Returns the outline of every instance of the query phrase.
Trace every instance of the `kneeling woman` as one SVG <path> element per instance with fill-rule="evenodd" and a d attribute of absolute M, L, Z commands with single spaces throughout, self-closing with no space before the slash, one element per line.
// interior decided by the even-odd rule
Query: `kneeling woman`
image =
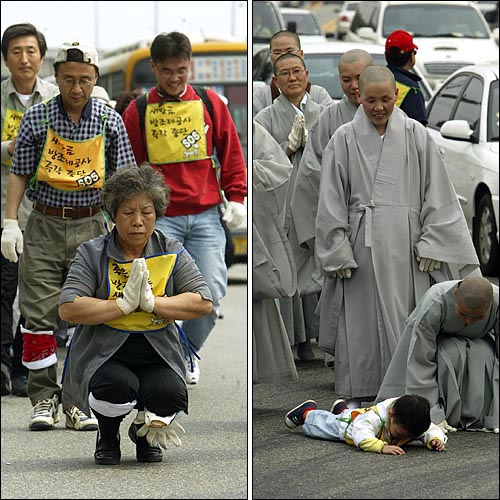
<path fill-rule="evenodd" d="M 159 173 L 146 163 L 140 167 L 122 168 L 106 180 L 102 193 L 103 208 L 110 214 L 115 225 L 110 233 L 81 244 L 72 263 L 60 297 L 59 315 L 64 320 L 77 325 L 66 360 L 63 376 L 63 398 L 89 414 L 91 407 L 98 420 L 99 428 L 94 458 L 96 464 L 111 465 L 119 463 L 121 457 L 119 427 L 125 416 L 135 408 L 139 410 L 129 429 L 129 436 L 136 445 L 136 457 L 139 462 L 158 462 L 162 460 L 161 446 L 166 448 L 169 443 L 180 444 L 179 435 L 185 431 L 174 419 L 181 411 L 188 412 L 188 397 L 182 341 L 187 341 L 173 321 L 194 319 L 209 313 L 212 308 L 212 298 L 208 287 L 193 260 L 181 244 L 155 228 L 156 218 L 165 215 L 170 190 Z"/>

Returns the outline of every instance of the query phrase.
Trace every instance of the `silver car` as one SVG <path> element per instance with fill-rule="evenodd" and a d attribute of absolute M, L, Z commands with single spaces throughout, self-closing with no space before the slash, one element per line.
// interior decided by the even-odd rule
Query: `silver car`
<path fill-rule="evenodd" d="M 488 66 L 467 66 L 456 71 L 448 78 L 432 97 L 427 107 L 428 117 L 428 129 L 438 146 L 464 212 L 478 256 L 483 274 L 490 276 L 498 276 L 499 264 L 499 77 L 499 64 Z"/>

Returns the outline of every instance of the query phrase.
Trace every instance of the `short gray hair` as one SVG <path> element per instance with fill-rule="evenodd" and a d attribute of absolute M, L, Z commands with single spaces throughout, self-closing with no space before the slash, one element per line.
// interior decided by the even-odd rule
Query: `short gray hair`
<path fill-rule="evenodd" d="M 154 205 L 156 217 L 159 218 L 164 216 L 169 200 L 170 188 L 165 182 L 163 175 L 152 167 L 149 163 L 144 162 L 139 167 L 133 166 L 118 169 L 113 175 L 106 179 L 101 194 L 101 198 L 103 207 L 111 216 L 113 221 L 120 205 L 126 200 L 141 194 L 145 194 L 150 197 Z"/>

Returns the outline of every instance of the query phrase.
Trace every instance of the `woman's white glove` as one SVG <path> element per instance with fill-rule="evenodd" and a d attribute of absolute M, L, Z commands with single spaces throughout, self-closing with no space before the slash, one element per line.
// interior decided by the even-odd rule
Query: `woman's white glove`
<path fill-rule="evenodd" d="M 419 270 L 422 272 L 431 272 L 435 269 L 440 269 L 441 261 L 435 260 L 430 258 L 426 258 L 417 256 L 416 258 L 419 263 Z"/>
<path fill-rule="evenodd" d="M 1 251 L 3 256 L 8 260 L 14 263 L 18 261 L 18 255 L 22 254 L 23 250 L 23 235 L 19 227 L 18 221 L 14 219 L 4 219 L 3 224 L 3 229 L 1 239 Z"/>
<path fill-rule="evenodd" d="M 143 277 L 143 266 L 141 262 L 142 259 L 134 259 L 131 268 L 128 279 L 123 291 L 123 297 L 117 298 L 117 305 L 125 316 L 135 311 L 139 307 Z"/>
<path fill-rule="evenodd" d="M 227 224 L 230 229 L 234 229 L 240 226 L 244 220 L 247 214 L 246 208 L 244 204 L 237 202 L 229 201 L 225 209 L 223 219 Z"/>
<path fill-rule="evenodd" d="M 147 410 L 145 412 L 145 423 L 137 432 L 138 437 L 145 437 L 150 446 L 160 446 L 166 449 L 170 443 L 176 446 L 182 446 L 181 436 L 185 434 L 185 430 L 179 423 L 174 420 L 177 414 L 166 417 L 161 417 Z"/>
<path fill-rule="evenodd" d="M 144 311 L 150 313 L 153 311 L 155 303 L 155 297 L 153 293 L 152 289 L 149 283 L 149 276 L 150 274 L 145 259 L 140 259 L 142 268 L 142 282 L 139 307 Z"/>
<path fill-rule="evenodd" d="M 288 149 L 293 152 L 297 151 L 302 145 L 303 136 L 305 125 L 304 116 L 300 114 L 296 114 L 293 123 L 291 130 L 288 137 Z"/>

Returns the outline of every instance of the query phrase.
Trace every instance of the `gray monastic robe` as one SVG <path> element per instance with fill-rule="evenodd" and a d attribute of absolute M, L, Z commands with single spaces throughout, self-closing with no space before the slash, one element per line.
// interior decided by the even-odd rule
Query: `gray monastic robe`
<path fill-rule="evenodd" d="M 281 313 L 286 326 L 291 345 L 303 342 L 309 339 L 318 337 L 319 325 L 319 317 L 314 313 L 319 299 L 319 294 L 315 293 L 301 297 L 297 291 L 294 296 L 288 299 L 280 299 Z M 271 106 L 266 107 L 256 115 L 255 122 L 261 124 L 274 138 L 280 145 L 285 153 L 288 146 L 288 136 L 291 130 L 296 113 L 296 109 L 284 95 L 280 95 Z M 309 256 L 308 250 L 300 249 L 297 240 L 295 228 L 291 220 L 290 200 L 298 166 L 302 155 L 303 147 L 299 149 L 289 157 L 293 167 L 285 205 L 286 209 L 284 226 L 294 252 L 296 268 L 301 268 Z M 317 119 L 323 108 L 308 96 L 304 110 L 305 126 L 309 130 Z"/>
<path fill-rule="evenodd" d="M 253 310 L 253 383 L 266 383 L 298 379 L 292 351 L 284 323 L 280 313 L 277 297 L 292 297 L 296 290 L 296 270 L 291 248 L 283 226 L 285 209 L 285 203 L 292 167 L 286 155 L 270 134 L 260 125 L 254 122 L 253 129 L 253 264 L 252 306 Z"/>
<path fill-rule="evenodd" d="M 389 120 L 383 141 L 360 105 L 351 122 L 340 127 L 330 141 L 324 153 L 321 167 L 320 190 L 316 223 L 316 250 L 324 272 L 330 277 L 326 278 L 320 305 L 320 347 L 336 356 L 335 371 L 336 392 L 343 397 L 375 398 L 404 327 L 404 323 L 420 298 L 432 284 L 431 279 L 442 281 L 464 276 L 474 271 L 478 274 L 478 261 L 461 207 L 435 143 L 422 125 L 395 107 Z M 441 270 L 430 273 L 419 271 L 416 255 L 441 261 Z M 353 268 L 351 279 L 335 279 L 333 271 L 347 268 Z"/>
<path fill-rule="evenodd" d="M 298 170 L 291 197 L 291 211 L 300 247 L 309 251 L 309 258 L 300 269 L 297 269 L 298 279 L 298 289 L 301 294 L 305 293 L 320 292 L 323 286 L 323 278 L 318 260 L 314 251 L 315 223 L 318 201 L 321 162 L 324 150 L 337 128 L 353 119 L 358 106 L 350 102 L 345 94 L 340 101 L 331 104 L 323 109 L 318 119 L 310 130 L 309 139 L 305 146 Z"/>
<path fill-rule="evenodd" d="M 406 394 L 418 394 L 430 400 L 432 421 L 437 424 L 446 418 L 448 423 L 457 428 L 473 430 L 485 428 L 492 429 L 499 426 L 499 286 L 493 285 L 494 294 L 492 304 L 485 318 L 466 326 L 455 312 L 456 299 L 454 293 L 458 280 L 437 283 L 427 291 L 407 320 L 405 329 L 389 366 L 377 396 L 377 401 Z"/>
<path fill-rule="evenodd" d="M 259 111 L 272 104 L 272 94 L 270 85 L 255 86 L 253 89 L 253 116 L 255 117 Z M 332 98 L 326 89 L 317 85 L 311 85 L 309 95 L 312 100 L 322 106 L 327 106 L 333 102 Z"/>

